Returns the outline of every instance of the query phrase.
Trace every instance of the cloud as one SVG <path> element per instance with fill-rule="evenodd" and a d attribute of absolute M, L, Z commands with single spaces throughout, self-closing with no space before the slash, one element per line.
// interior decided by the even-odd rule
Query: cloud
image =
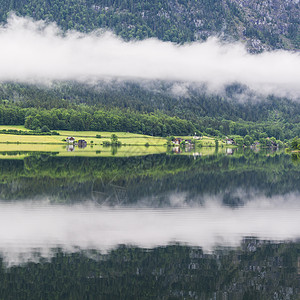
<path fill-rule="evenodd" d="M 134 207 L 129 208 L 121 207 L 108 208 L 89 204 L 68 206 L 29 202 L 0 203 L 0 252 L 7 264 L 16 264 L 35 259 L 36 252 L 47 258 L 51 257 L 51 249 L 61 247 L 65 252 L 93 249 L 105 252 L 116 247 L 121 244 L 133 245 L 145 248 L 152 248 L 177 242 L 193 246 L 200 246 L 206 251 L 211 251 L 217 246 L 239 246 L 244 236 L 254 236 L 258 238 L 276 241 L 291 240 L 297 240 L 300 236 L 300 211 L 299 194 L 295 193 L 286 195 L 269 198 L 260 196 L 240 207 L 234 209 L 221 204 L 221 199 L 208 198 L 202 206 L 190 206 L 185 205 L 181 207 L 157 209 Z M 171 196 L 174 202 L 175 195 Z"/>
<path fill-rule="evenodd" d="M 203 43 L 198 42 L 182 45 L 176 45 L 169 42 L 164 42 L 154 39 L 126 42 L 108 32 L 95 32 L 88 34 L 82 34 L 74 31 L 63 33 L 53 24 L 47 24 L 42 21 L 35 22 L 30 19 L 17 17 L 13 15 L 8 19 L 8 23 L 0 28 L 0 81 L 12 81 L 33 83 L 72 80 L 89 83 L 104 80 L 116 79 L 121 80 L 163 80 L 201 84 L 205 83 L 211 91 L 218 91 L 223 89 L 225 85 L 239 82 L 258 92 L 266 94 L 271 93 L 280 96 L 300 97 L 300 54 L 286 51 L 276 51 L 253 55 L 248 53 L 242 43 L 223 43 L 214 37 Z M 174 87 L 174 92 L 185 93 L 185 89 L 178 85 Z"/>

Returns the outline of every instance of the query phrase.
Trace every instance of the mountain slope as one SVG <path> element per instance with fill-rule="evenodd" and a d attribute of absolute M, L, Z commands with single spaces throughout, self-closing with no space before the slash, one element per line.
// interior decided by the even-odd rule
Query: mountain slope
<path fill-rule="evenodd" d="M 112 30 L 118 35 L 126 39 L 143 39 L 151 37 L 156 37 L 162 40 L 182 43 L 197 40 L 204 40 L 211 36 L 220 36 L 225 39 L 246 41 L 249 51 L 257 52 L 267 49 L 299 49 L 300 43 L 299 25 L 300 21 L 299 0 L 272 0 L 264 1 L 256 0 L 252 1 L 246 0 L 170 0 L 166 1 L 156 0 L 129 1 L 111 0 L 68 0 L 64 1 L 56 0 L 0 0 L 0 21 L 5 22 L 7 18 L 7 12 L 14 11 L 21 16 L 29 16 L 38 20 L 42 19 L 57 23 L 64 30 L 74 29 L 79 31 L 88 32 L 100 28 Z"/>

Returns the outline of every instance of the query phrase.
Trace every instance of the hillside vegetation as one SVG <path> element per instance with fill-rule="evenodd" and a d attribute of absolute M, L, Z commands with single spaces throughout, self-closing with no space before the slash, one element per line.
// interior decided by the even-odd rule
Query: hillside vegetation
<path fill-rule="evenodd" d="M 0 21 L 6 22 L 8 12 L 13 11 L 19 15 L 32 17 L 37 20 L 46 20 L 56 23 L 65 30 L 76 30 L 84 32 L 89 32 L 99 28 L 112 30 L 118 35 L 126 39 L 143 39 L 151 37 L 156 37 L 162 40 L 180 43 L 206 39 L 210 36 L 217 35 L 227 39 L 242 40 L 246 42 L 250 51 L 259 51 L 278 48 L 291 49 L 298 49 L 300 44 L 299 29 L 300 18 L 299 11 L 299 1 L 286 1 L 276 0 L 264 1 L 256 0 L 252 1 L 246 0 L 170 0 L 166 1 L 156 0 L 151 1 L 147 0 L 138 1 L 118 0 L 53 0 L 49 1 L 43 0 L 0 0 Z"/>
<path fill-rule="evenodd" d="M 257 140 L 261 137 L 273 137 L 282 140 L 300 136 L 300 104 L 287 99 L 278 98 L 271 96 L 266 99 L 242 102 L 231 98 L 234 88 L 228 89 L 228 98 L 217 95 L 209 95 L 191 90 L 189 95 L 179 97 L 168 92 L 168 88 L 161 87 L 160 90 L 143 88 L 139 84 L 125 83 L 120 86 L 92 86 L 70 83 L 55 84 L 51 88 L 17 84 L 0 84 L 0 125 L 23 125 L 32 130 L 46 126 L 52 130 L 83 130 L 106 131 L 121 131 L 159 136 L 180 135 L 206 134 L 215 136 L 226 135 L 238 135 L 243 136 L 250 135 Z"/>

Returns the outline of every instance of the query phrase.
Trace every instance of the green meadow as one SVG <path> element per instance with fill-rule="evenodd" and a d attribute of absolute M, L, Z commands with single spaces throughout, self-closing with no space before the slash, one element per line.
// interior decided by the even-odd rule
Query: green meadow
<path fill-rule="evenodd" d="M 88 144 L 100 145 L 106 141 L 110 141 L 111 135 L 113 134 L 117 135 L 119 141 L 124 145 L 139 145 L 137 146 L 148 144 L 151 146 L 161 146 L 167 144 L 167 139 L 162 137 L 155 137 L 147 135 L 138 134 L 125 132 L 109 132 L 87 131 L 72 131 L 58 130 L 59 135 L 47 136 L 49 135 L 22 135 L 4 134 L 0 134 L 0 143 L 27 144 L 66 144 L 65 139 L 71 136 L 75 138 L 76 140 L 81 139 L 85 139 Z M 215 146 L 215 138 L 205 136 L 200 140 L 196 142 L 204 146 Z M 7 129 L 16 130 L 29 131 L 23 126 L 13 126 L 1 125 L 0 130 Z M 184 139 L 192 139 L 192 136 L 178 136 Z M 220 145 L 225 143 L 220 140 Z M 96 138 L 96 136 L 101 136 L 101 138 Z"/>
<path fill-rule="evenodd" d="M 87 131 L 70 131 L 58 130 L 59 135 L 26 135 L 0 134 L 0 155 L 1 159 L 8 159 L 13 156 L 20 159 L 37 152 L 54 154 L 58 156 L 81 156 L 94 157 L 102 156 L 106 157 L 111 156 L 121 157 L 128 156 L 139 156 L 169 152 L 177 155 L 175 145 L 167 147 L 168 141 L 166 138 L 125 132 L 109 132 Z M 197 155 L 210 155 L 215 153 L 215 138 L 203 136 L 201 140 L 196 140 L 196 148 L 189 151 L 181 150 L 181 155 L 190 155 L 194 153 Z M 76 140 L 83 139 L 87 141 L 87 147 L 81 148 L 67 144 L 64 139 L 71 136 Z M 103 146 L 104 141 L 110 142 L 112 134 L 117 135 L 118 139 L 123 145 L 120 147 L 107 147 Z M 24 126 L 0 126 L 0 130 L 16 130 L 29 131 Z M 192 136 L 179 136 L 184 139 L 192 139 Z M 218 144 L 223 148 L 225 144 L 221 139 Z M 224 152 L 220 148 L 218 152 Z"/>
<path fill-rule="evenodd" d="M 112 133 L 113 134 L 117 135 L 119 141 L 124 145 L 143 145 L 147 144 L 151 145 L 160 146 L 164 145 L 168 142 L 165 138 L 159 137 L 155 137 L 146 135 L 129 133 L 125 132 L 109 132 L 87 131 L 62 131 L 58 130 L 59 135 L 47 136 L 49 135 L 22 135 L 4 134 L 0 134 L 0 143 L 40 144 L 66 144 L 65 139 L 71 136 L 75 138 L 76 140 L 81 139 L 85 139 L 88 144 L 94 144 L 99 145 L 106 141 L 110 141 Z M 29 131 L 24 126 L 0 126 L 0 130 L 7 129 Z M 96 138 L 97 135 L 102 137 L 100 138 Z"/>

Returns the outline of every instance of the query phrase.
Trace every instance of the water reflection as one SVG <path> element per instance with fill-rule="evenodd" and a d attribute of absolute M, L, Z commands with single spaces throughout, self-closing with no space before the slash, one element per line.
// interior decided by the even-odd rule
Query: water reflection
<path fill-rule="evenodd" d="M 229 205 L 241 205 L 256 195 L 261 193 L 267 196 L 282 195 L 294 192 L 300 192 L 300 171 L 299 164 L 293 162 L 289 155 L 272 153 L 267 155 L 250 152 L 241 153 L 235 152 L 234 155 L 217 155 L 201 157 L 169 155 L 155 155 L 140 157 L 119 158 L 111 157 L 104 158 L 100 157 L 59 157 L 43 154 L 27 157 L 21 160 L 13 159 L 0 160 L 0 198 L 5 201 L 47 198 L 54 202 L 70 203 L 75 202 L 96 201 L 100 204 L 113 205 L 120 203 L 124 205 L 133 205 L 148 200 L 149 206 L 160 207 L 169 206 L 170 194 L 184 195 L 185 203 L 201 202 L 206 195 L 223 197 L 223 202 Z"/>
<path fill-rule="evenodd" d="M 300 247 L 300 165 L 288 155 L 281 153 L 258 153 L 236 150 L 232 152 L 207 156 L 191 156 L 186 153 L 123 158 L 113 157 L 104 158 L 64 157 L 52 156 L 46 153 L 17 159 L 0 160 L 0 248 L 2 267 L 0 271 L 0 298 L 7 299 L 221 299 L 299 299 Z"/>
<path fill-rule="evenodd" d="M 201 247 L 206 252 L 211 252 L 218 246 L 235 247 L 239 246 L 244 236 L 254 236 L 260 239 L 277 241 L 296 240 L 300 237 L 300 205 L 299 194 L 291 194 L 284 197 L 279 196 L 270 198 L 261 196 L 239 208 L 231 208 L 214 199 L 207 199 L 203 206 L 185 207 L 180 207 L 175 203 L 176 208 L 154 209 L 147 209 L 139 207 L 123 208 L 118 207 L 110 208 L 97 206 L 93 203 L 82 205 L 63 206 L 45 204 L 45 202 L 0 204 L 0 228 L 10 228 L 0 232 L 0 249 L 5 260 L 10 262 L 23 253 L 27 258 L 34 249 L 42 249 L 42 253 L 48 253 L 51 248 L 60 246 L 64 251 L 72 251 L 76 248 L 81 249 L 96 249 L 100 251 L 106 251 L 122 244 L 134 245 L 143 248 L 152 248 L 177 243 Z"/>
<path fill-rule="evenodd" d="M 299 299 L 299 279 L 297 271 L 297 263 L 299 255 L 300 244 L 276 244 L 246 237 L 238 250 L 219 250 L 212 254 L 205 254 L 201 249 L 177 245 L 157 248 L 150 251 L 145 251 L 139 248 L 122 246 L 108 254 L 102 254 L 92 251 L 81 253 L 64 253 L 59 249 L 53 249 L 53 259 L 37 264 L 31 263 L 24 266 L 18 266 L 5 270 L 0 270 L 1 280 L 0 284 L 1 294 L 5 299 L 138 299 L 261 299 Z"/>

